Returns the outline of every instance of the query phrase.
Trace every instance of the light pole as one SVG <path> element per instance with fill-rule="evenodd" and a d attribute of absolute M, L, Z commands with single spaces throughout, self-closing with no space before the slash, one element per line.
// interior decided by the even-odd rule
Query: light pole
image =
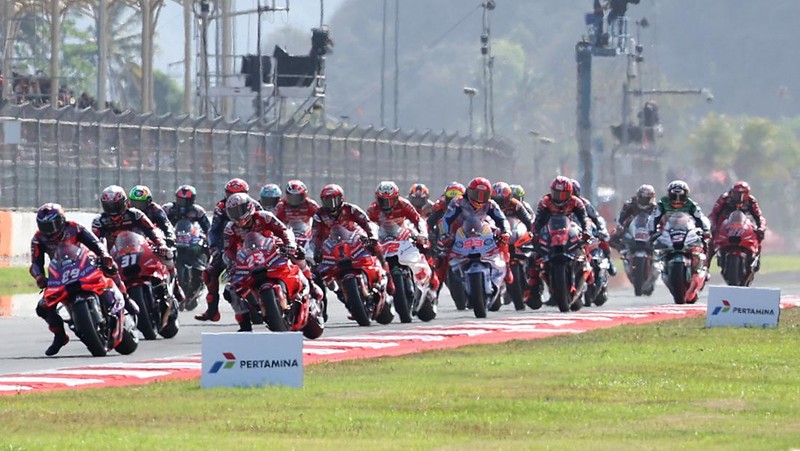
<path fill-rule="evenodd" d="M 540 169 L 541 165 L 541 161 L 544 154 L 542 146 L 548 146 L 556 142 L 552 137 L 543 136 L 541 132 L 534 130 L 529 130 L 528 134 L 532 137 L 533 147 L 534 177 L 534 183 L 539 184 L 542 182 Z"/>
<path fill-rule="evenodd" d="M 472 137 L 473 135 L 473 99 L 476 94 L 478 89 L 466 86 L 463 89 L 464 94 L 468 95 L 469 101 L 469 136 Z"/>

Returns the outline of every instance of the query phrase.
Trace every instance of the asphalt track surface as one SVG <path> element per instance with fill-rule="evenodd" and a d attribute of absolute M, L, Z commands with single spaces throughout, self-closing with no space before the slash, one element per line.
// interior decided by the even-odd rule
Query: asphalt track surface
<path fill-rule="evenodd" d="M 126 357 L 111 351 L 108 356 L 100 358 L 91 357 L 84 345 L 72 334 L 70 343 L 56 356 L 48 357 L 43 353 L 53 339 L 44 321 L 37 317 L 34 311 L 38 295 L 30 295 L 18 301 L 14 308 L 14 316 L 0 319 L 0 375 L 48 370 L 59 368 L 141 361 L 151 359 L 168 358 L 200 353 L 201 347 L 201 334 L 209 332 L 235 332 L 238 328 L 229 305 L 223 299 L 221 303 L 222 319 L 216 323 L 195 321 L 193 316 L 203 310 L 202 305 L 194 311 L 180 313 L 181 328 L 177 336 L 171 339 L 160 338 L 154 341 L 141 340 L 137 351 Z M 347 319 L 347 313 L 343 305 L 331 295 L 329 303 L 329 318 L 323 338 L 352 336 L 380 330 L 402 330 L 415 328 L 421 325 L 453 325 L 476 320 L 471 310 L 457 311 L 445 287 L 441 294 L 438 316 L 430 323 L 423 323 L 417 319 L 408 324 L 400 324 L 398 317 L 389 325 L 374 324 L 369 327 L 360 327 L 353 321 Z M 629 286 L 611 289 L 608 303 L 601 307 L 583 308 L 594 312 L 673 304 L 666 288 L 659 283 L 651 297 L 636 297 Z M 770 276 L 757 276 L 754 286 L 780 288 L 782 295 L 800 294 L 800 283 L 794 273 L 791 277 L 779 274 Z M 556 313 L 558 309 L 546 306 L 535 312 L 529 309 L 522 312 L 515 311 L 512 305 L 505 305 L 497 312 L 488 312 L 486 320 L 532 315 L 544 312 Z M 717 273 L 712 275 L 710 284 L 719 283 L 722 278 Z M 706 303 L 707 289 L 701 293 L 699 304 Z M 263 326 L 253 326 L 256 331 L 267 329 Z M 573 313 L 563 313 L 566 318 Z M 617 278 L 625 277 L 621 273 Z"/>

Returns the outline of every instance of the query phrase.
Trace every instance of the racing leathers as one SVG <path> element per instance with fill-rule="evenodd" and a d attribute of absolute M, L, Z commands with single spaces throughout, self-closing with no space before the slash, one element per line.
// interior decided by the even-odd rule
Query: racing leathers
<path fill-rule="evenodd" d="M 224 230 L 229 220 L 226 211 L 226 197 L 216 203 L 210 226 L 208 230 L 207 237 L 211 257 L 206 269 L 203 273 L 203 281 L 207 289 L 206 302 L 207 300 L 207 311 L 194 317 L 200 321 L 219 321 L 220 317 L 219 310 L 219 279 L 226 266 L 223 259 L 224 241 L 223 236 Z M 260 204 L 255 202 L 256 210 L 261 210 Z"/>
<path fill-rule="evenodd" d="M 357 232 L 360 228 L 364 233 L 366 238 L 366 249 L 380 261 L 387 276 L 387 283 L 386 290 L 389 295 L 394 295 L 394 285 L 387 265 L 385 261 L 376 235 L 364 210 L 353 204 L 343 201 L 341 206 L 337 209 L 335 214 L 330 210 L 322 208 L 314 215 L 312 223 L 312 234 L 311 241 L 315 263 L 321 261 L 322 244 L 328 237 L 333 226 L 340 225 L 351 231 Z M 343 296 L 339 290 L 336 295 L 343 301 Z"/>
<path fill-rule="evenodd" d="M 610 236 L 606 226 L 606 222 L 604 218 L 598 214 L 596 209 L 587 198 L 581 196 L 580 199 L 584 204 L 587 216 L 590 218 L 595 225 L 596 229 L 596 236 L 599 241 L 598 247 L 603 251 L 604 255 L 608 260 L 609 265 L 608 272 L 610 275 L 615 276 L 617 272 L 611 257 L 610 244 Z"/>
<path fill-rule="evenodd" d="M 246 226 L 241 226 L 232 221 L 227 222 L 223 232 L 223 256 L 229 270 L 235 263 L 236 254 L 246 234 L 250 232 L 257 232 L 269 237 L 276 237 L 280 242 L 279 246 L 290 254 L 294 254 L 297 248 L 293 233 L 279 220 L 270 212 L 261 210 L 254 213 Z M 236 312 L 235 317 L 240 326 L 239 331 L 252 331 L 252 325 L 249 312 Z"/>
<path fill-rule="evenodd" d="M 414 207 L 418 214 L 424 219 L 429 218 L 433 212 L 434 203 L 430 199 L 426 199 L 424 204 L 421 208 Z"/>
<path fill-rule="evenodd" d="M 162 231 L 166 246 L 173 249 L 173 254 L 168 260 L 168 265 L 173 284 L 173 293 L 180 306 L 183 306 L 185 302 L 185 296 L 177 278 L 177 271 L 174 258 L 175 246 L 175 233 L 173 225 L 169 219 L 167 214 L 164 208 L 155 202 L 150 202 L 142 212 L 150 219 L 154 226 Z"/>
<path fill-rule="evenodd" d="M 756 199 L 748 193 L 741 202 L 737 202 L 730 196 L 730 192 L 724 192 L 717 200 L 708 218 L 710 222 L 712 235 L 715 235 L 722 224 L 732 212 L 738 209 L 752 217 L 757 227 L 756 233 L 759 241 L 763 240 L 767 222 L 762 213 L 759 205 Z"/>
<path fill-rule="evenodd" d="M 644 211 L 651 215 L 656 208 L 656 203 L 647 204 L 650 206 L 646 210 L 642 210 L 638 205 L 637 201 L 638 197 L 634 195 L 623 204 L 616 220 L 616 224 L 615 229 L 610 238 L 610 245 L 619 251 L 622 246 L 621 240 L 630 222 L 639 212 Z"/>
<path fill-rule="evenodd" d="M 510 227 L 506 216 L 494 200 L 489 200 L 477 209 L 466 197 L 457 197 L 450 202 L 441 222 L 440 239 L 442 255 L 446 255 L 453 243 L 453 235 L 459 228 L 463 221 L 462 215 L 482 217 L 486 216 L 492 219 L 496 228 L 495 235 L 500 249 L 506 262 L 510 260 L 508 245 L 510 238 Z M 437 269 L 440 280 L 446 277 L 449 265 L 440 259 Z M 505 282 L 509 284 L 513 282 L 513 274 L 507 267 Z"/>
<path fill-rule="evenodd" d="M 367 209 L 367 215 L 370 220 L 376 223 L 380 227 L 387 223 L 393 223 L 400 227 L 404 227 L 406 221 L 410 222 L 415 230 L 416 234 L 415 239 L 417 247 L 422 255 L 426 255 L 428 246 L 428 232 L 425 220 L 417 211 L 417 209 L 405 198 L 399 197 L 393 207 L 388 211 L 382 210 L 379 206 L 377 201 L 373 202 Z M 433 271 L 430 286 L 433 291 L 438 291 L 439 285 L 439 279 Z"/>
<path fill-rule="evenodd" d="M 546 225 L 553 214 L 561 214 L 569 217 L 574 216 L 583 230 L 584 239 L 588 239 L 588 231 L 590 226 L 584 202 L 578 197 L 574 195 L 560 205 L 556 203 L 552 200 L 551 194 L 548 193 L 543 196 L 538 203 L 532 230 L 536 241 L 540 235 L 542 228 Z M 540 278 L 538 265 L 529 265 L 528 283 L 531 288 L 530 292 L 532 296 L 541 296 Z"/>
<path fill-rule="evenodd" d="M 706 255 L 708 255 L 710 238 L 711 236 L 709 219 L 703 214 L 701 209 L 691 198 L 687 198 L 685 202 L 681 207 L 677 208 L 671 205 L 668 196 L 664 196 L 657 202 L 657 207 L 653 212 L 651 219 L 651 235 L 655 238 L 660 231 L 662 226 L 661 222 L 665 215 L 672 212 L 682 212 L 687 213 L 693 217 L 696 227 L 701 229 L 703 233 L 704 248 Z M 707 265 L 709 260 L 703 263 Z"/>
<path fill-rule="evenodd" d="M 59 244 L 63 243 L 80 244 L 85 246 L 98 257 L 105 273 L 111 276 L 118 288 L 124 293 L 124 288 L 113 261 L 105 247 L 93 233 L 84 227 L 72 221 L 67 221 L 62 232 L 54 236 L 47 236 L 36 230 L 31 240 L 31 265 L 28 272 L 36 281 L 37 287 L 44 289 L 47 285 L 47 278 L 44 271 L 45 255 L 49 258 L 53 257 Z M 48 308 L 43 297 L 38 303 L 36 309 L 37 315 L 45 320 L 54 336 L 53 344 L 46 350 L 46 356 L 54 355 L 70 340 L 65 330 L 63 321 L 55 306 Z M 103 301 L 109 305 L 113 305 L 113 299 L 106 299 L 105 296 L 113 296 L 113 294 L 106 292 Z"/>

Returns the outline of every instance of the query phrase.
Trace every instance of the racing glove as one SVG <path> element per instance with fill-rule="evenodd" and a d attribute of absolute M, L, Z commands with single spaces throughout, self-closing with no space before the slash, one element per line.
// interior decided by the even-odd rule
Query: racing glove
<path fill-rule="evenodd" d="M 44 289 L 47 285 L 47 280 L 45 276 L 41 274 L 40 274 L 35 277 L 36 284 L 39 289 Z"/>

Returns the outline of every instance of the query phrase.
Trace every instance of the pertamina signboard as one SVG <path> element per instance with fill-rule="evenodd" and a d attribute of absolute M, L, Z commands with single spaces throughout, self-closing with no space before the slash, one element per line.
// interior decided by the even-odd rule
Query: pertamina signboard
<path fill-rule="evenodd" d="M 303 337 L 301 332 L 269 333 L 202 333 L 202 365 L 201 388 L 221 387 L 244 387 L 270 385 L 282 385 L 294 387 L 303 387 L 303 366 L 302 355 Z"/>
<path fill-rule="evenodd" d="M 780 289 L 743 287 L 717 286 L 710 286 L 707 305 L 707 327 L 724 326 L 753 327 L 777 327 L 780 314 Z"/>

